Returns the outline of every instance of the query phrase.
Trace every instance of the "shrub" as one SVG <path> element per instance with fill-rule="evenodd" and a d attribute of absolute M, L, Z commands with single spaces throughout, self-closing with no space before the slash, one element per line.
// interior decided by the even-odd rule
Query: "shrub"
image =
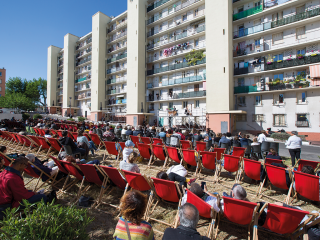
<path fill-rule="evenodd" d="M 84 117 L 83 117 L 79 116 L 78 119 L 79 122 L 83 122 L 87 119 Z"/>
<path fill-rule="evenodd" d="M 25 121 L 30 118 L 30 114 L 26 113 L 23 113 L 22 115 L 22 119 Z"/>
<path fill-rule="evenodd" d="M 282 140 L 283 141 L 288 140 L 288 139 L 291 135 L 287 133 L 272 133 L 270 137 L 278 140 Z M 304 141 L 306 141 L 305 136 L 303 135 L 297 135 Z"/>
<path fill-rule="evenodd" d="M 43 118 L 42 115 L 38 114 L 35 114 L 33 117 L 33 119 L 42 119 Z"/>
<path fill-rule="evenodd" d="M 68 118 L 70 119 L 67 119 L 67 121 L 76 121 L 72 118 Z"/>
<path fill-rule="evenodd" d="M 89 236 L 86 232 L 86 228 L 94 219 L 87 217 L 86 209 L 78 209 L 74 207 L 64 207 L 54 204 L 54 202 L 50 204 L 40 203 L 35 208 L 34 204 L 29 204 L 25 199 L 23 204 L 27 207 L 23 211 L 25 216 L 22 217 L 23 214 L 17 214 L 18 209 L 6 209 L 6 215 L 3 221 L 0 221 L 0 239 L 26 239 L 30 240 L 47 239 L 76 239 L 85 240 L 89 239 Z"/>

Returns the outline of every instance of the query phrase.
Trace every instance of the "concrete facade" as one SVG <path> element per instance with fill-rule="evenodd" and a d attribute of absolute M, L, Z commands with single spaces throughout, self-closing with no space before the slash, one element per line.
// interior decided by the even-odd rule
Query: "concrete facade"
<path fill-rule="evenodd" d="M 1 70 L 0 68 L 0 97 L 3 96 L 5 96 L 6 79 L 6 69 L 2 68 Z"/>

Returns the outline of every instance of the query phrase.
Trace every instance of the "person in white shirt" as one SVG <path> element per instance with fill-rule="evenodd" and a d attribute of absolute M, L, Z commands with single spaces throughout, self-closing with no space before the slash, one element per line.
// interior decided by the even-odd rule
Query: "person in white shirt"
<path fill-rule="evenodd" d="M 260 135 L 258 137 L 258 142 L 261 143 L 265 141 L 267 141 L 266 134 L 267 133 L 263 130 L 262 130 Z"/>
<path fill-rule="evenodd" d="M 299 160 L 300 159 L 301 151 L 302 141 L 300 137 L 299 138 L 298 133 L 297 131 L 293 131 L 291 132 L 292 136 L 288 138 L 287 142 L 285 144 L 289 150 L 289 152 L 291 156 L 292 166 L 296 165 L 295 164 L 295 159 Z"/>
<path fill-rule="evenodd" d="M 49 130 L 45 130 L 45 134 L 44 137 L 47 138 L 51 138 L 52 137 Z"/>

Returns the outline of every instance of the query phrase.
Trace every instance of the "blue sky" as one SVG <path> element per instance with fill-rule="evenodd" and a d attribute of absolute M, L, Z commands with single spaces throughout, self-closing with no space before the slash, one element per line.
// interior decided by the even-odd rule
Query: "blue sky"
<path fill-rule="evenodd" d="M 47 78 L 47 49 L 50 45 L 54 45 L 58 47 L 63 47 L 63 38 L 65 34 L 70 33 L 80 37 L 92 31 L 92 17 L 96 12 L 100 11 L 109 16 L 116 16 L 127 10 L 127 0 L 28 0 L 2 0 L 1 5 L 0 24 L 1 22 L 0 33 L 0 68 L 7 68 L 7 79 L 10 77 L 18 77 L 25 78 L 29 80 L 35 78 Z"/>

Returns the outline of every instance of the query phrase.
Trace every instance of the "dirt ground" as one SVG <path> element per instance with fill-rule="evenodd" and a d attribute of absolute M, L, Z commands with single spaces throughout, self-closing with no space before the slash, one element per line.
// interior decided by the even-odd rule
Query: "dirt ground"
<path fill-rule="evenodd" d="M 106 204 L 101 204 L 98 209 L 88 209 L 89 216 L 94 218 L 94 221 L 89 225 L 87 230 L 90 235 L 90 239 L 103 240 L 112 238 L 118 219 L 119 210 Z M 287 192 L 280 189 L 273 188 L 264 192 L 264 196 L 260 199 L 255 194 L 258 188 L 258 183 L 251 183 L 251 179 L 244 177 L 244 181 L 240 183 L 247 190 L 248 198 L 251 202 L 268 202 L 272 203 L 278 201 L 283 201 L 286 197 Z M 204 170 L 201 175 L 201 179 L 197 179 L 197 182 L 206 181 L 209 192 L 218 192 L 221 197 L 223 192 L 230 193 L 230 190 L 234 183 L 234 173 L 231 177 L 223 170 L 220 177 L 221 183 L 213 183 L 213 171 Z M 232 223 L 226 221 L 222 218 L 219 225 L 217 239 L 247 239 L 248 234 L 246 226 L 238 226 Z M 151 217 L 168 222 L 172 222 L 176 215 L 177 211 L 177 206 L 161 203 L 155 210 Z M 151 177 L 155 177 L 157 173 L 162 169 L 163 162 L 157 159 L 151 168 L 147 168 L 148 161 L 146 160 L 138 164 L 142 174 Z M 117 188 L 109 195 L 103 195 L 103 202 L 118 205 L 120 199 L 123 194 L 122 190 Z M 68 194 L 64 194 L 59 197 L 58 203 L 64 205 L 69 205 L 69 201 L 73 199 L 78 190 L 80 183 L 69 190 Z M 307 201 L 295 200 L 292 205 L 301 207 L 304 210 L 311 211 L 315 210 L 319 212 L 319 206 Z M 149 220 L 155 231 L 155 239 L 162 239 L 162 233 L 168 226 Z M 100 187 L 93 185 L 85 195 L 96 199 L 100 191 Z M 259 230 L 259 239 L 263 240 L 272 239 L 285 239 Z M 199 224 L 206 224 L 197 230 L 203 235 L 206 235 L 208 224 L 208 219 L 200 219 Z M 96 159 L 102 161 L 106 152 L 102 149 L 94 156 L 88 156 L 88 161 Z M 116 161 L 114 155 L 103 163 L 103 165 L 111 165 L 115 167 L 119 167 L 119 162 Z M 190 168 L 187 177 L 193 178 L 194 169 Z M 36 182 L 35 180 L 27 186 L 30 190 Z M 9 150 L 9 152 L 17 152 L 16 148 Z M 25 176 L 26 182 L 30 180 L 29 176 Z M 45 156 L 40 157 L 41 161 L 45 159 Z M 50 191 L 50 187 L 47 187 L 46 191 Z M 55 157 L 58 153 L 52 153 Z M 275 200 L 268 198 L 273 197 Z"/>

